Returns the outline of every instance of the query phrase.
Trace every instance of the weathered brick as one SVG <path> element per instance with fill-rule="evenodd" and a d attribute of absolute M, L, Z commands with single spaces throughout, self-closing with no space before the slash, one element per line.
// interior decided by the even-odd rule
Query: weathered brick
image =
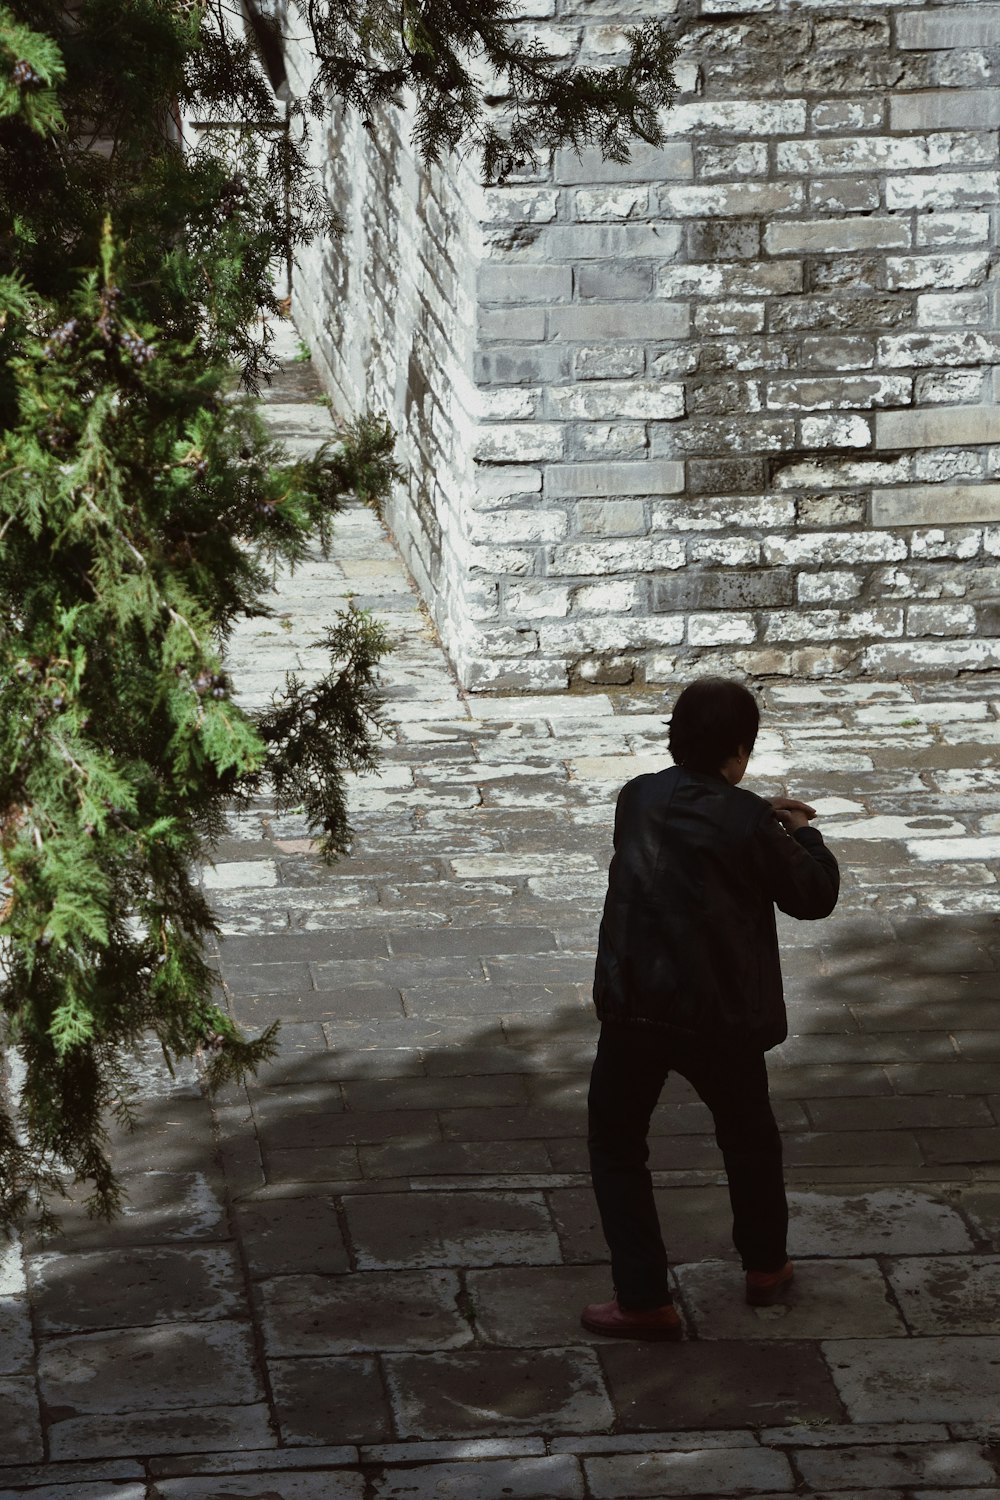
<path fill-rule="evenodd" d="M 825 219 L 814 221 L 791 221 L 768 224 L 764 234 L 765 249 L 772 254 L 803 254 L 853 250 L 861 248 L 898 249 L 909 247 L 911 240 L 910 227 L 905 221 L 874 218 Z"/>
<path fill-rule="evenodd" d="M 659 210 L 666 216 L 687 217 L 766 216 L 794 211 L 804 206 L 804 188 L 797 184 L 742 183 L 734 182 L 690 187 L 666 188 L 659 194 Z"/>
<path fill-rule="evenodd" d="M 555 306 L 549 312 L 549 326 L 552 336 L 558 339 L 582 341 L 597 339 L 626 339 L 632 341 L 647 339 L 682 339 L 688 335 L 690 324 L 690 311 L 687 306 L 648 302 L 595 304 L 584 306 Z M 550 345 L 537 354 L 552 356 L 558 352 Z M 495 358 L 493 353 L 483 358 Z"/>
<path fill-rule="evenodd" d="M 770 565 L 854 565 L 873 562 L 901 561 L 907 557 L 906 541 L 883 531 L 867 532 L 817 532 L 786 537 L 768 535 L 764 542 L 764 560 Z M 887 519 L 874 523 L 878 525 L 894 524 Z"/>
<path fill-rule="evenodd" d="M 801 291 L 803 282 L 801 265 L 797 262 L 779 263 L 762 262 L 754 264 L 738 264 L 734 266 L 708 266 L 700 264 L 662 267 L 655 273 L 658 292 L 665 297 L 696 295 L 707 297 L 722 295 L 751 296 L 772 296 Z"/>
<path fill-rule="evenodd" d="M 467 532 L 469 540 L 475 543 L 502 544 L 536 543 L 558 541 L 567 533 L 567 518 L 564 511 L 525 510 L 509 509 L 509 510 L 473 512 L 468 519 Z"/>
<path fill-rule="evenodd" d="M 829 447 L 862 448 L 870 446 L 873 438 L 868 420 L 854 414 L 802 418 L 800 425 L 801 444 L 805 448 L 825 448 Z"/>
<path fill-rule="evenodd" d="M 648 461 L 632 463 L 591 463 L 575 465 L 551 465 L 546 469 L 544 482 L 546 498 L 622 497 L 636 495 L 653 495 L 677 493 L 683 488 L 684 478 L 683 465 L 675 460 Z"/>
<path fill-rule="evenodd" d="M 642 261 L 631 266 L 620 261 L 595 261 L 589 266 L 578 266 L 574 275 L 577 296 L 581 302 L 633 302 L 652 295 L 652 267 Z"/>
<path fill-rule="evenodd" d="M 1000 96 L 995 89 L 965 89 L 953 91 L 939 90 L 894 94 L 890 101 L 890 125 L 893 130 L 918 132 L 954 128 L 980 130 L 1000 127 Z"/>
<path fill-rule="evenodd" d="M 705 131 L 758 138 L 773 135 L 795 135 L 804 132 L 806 121 L 806 104 L 802 99 L 735 101 L 716 100 L 676 105 L 666 118 L 666 127 L 670 135 L 695 134 L 701 139 Z"/>
<path fill-rule="evenodd" d="M 890 289 L 925 288 L 940 290 L 980 285 L 989 271 L 990 256 L 982 253 L 957 253 L 950 255 L 933 255 L 902 257 L 888 257 L 886 263 L 887 284 Z"/>
<path fill-rule="evenodd" d="M 848 336 L 829 335 L 803 338 L 800 346 L 802 363 L 810 368 L 840 371 L 869 368 L 875 361 L 875 341 L 871 338 L 858 335 Z"/>
<path fill-rule="evenodd" d="M 975 407 L 942 407 L 926 410 L 915 410 L 878 413 L 876 417 L 876 441 L 880 447 L 887 448 L 985 444 L 1000 442 L 1000 409 L 992 406 Z"/>
<path fill-rule="evenodd" d="M 630 500 L 606 500 L 602 501 L 582 501 L 576 507 L 577 528 L 580 532 L 601 536 L 641 535 L 646 532 L 645 509 L 642 501 Z"/>
<path fill-rule="evenodd" d="M 853 130 L 865 131 L 879 128 L 883 124 L 884 110 L 881 100 L 874 98 L 854 101 L 834 100 L 824 101 L 813 106 L 810 113 L 811 126 L 819 132 Z"/>
<path fill-rule="evenodd" d="M 922 327 L 962 326 L 975 327 L 986 324 L 989 316 L 989 305 L 987 293 L 981 291 L 947 294 L 927 294 L 916 298 L 917 324 Z"/>
<path fill-rule="evenodd" d="M 554 585 L 543 581 L 526 581 L 506 583 L 504 594 L 505 611 L 508 615 L 526 619 L 565 617 L 569 610 L 569 589 L 565 586 Z"/>
<path fill-rule="evenodd" d="M 863 576 L 855 572 L 838 572 L 825 569 L 817 573 L 800 572 L 797 577 L 797 592 L 799 600 L 805 604 L 844 602 L 856 598 L 861 590 Z"/>
<path fill-rule="evenodd" d="M 597 148 L 586 148 L 580 154 L 570 149 L 561 149 L 556 153 L 555 182 L 562 184 L 586 184 L 616 182 L 662 182 L 666 180 L 690 178 L 693 174 L 693 154 L 691 146 L 685 142 L 671 142 L 660 148 L 650 147 L 640 142 L 631 142 L 629 162 L 620 163 L 604 159 Z"/>
<path fill-rule="evenodd" d="M 630 614 L 641 601 L 643 594 L 638 583 L 631 580 L 616 579 L 582 586 L 572 591 L 573 610 L 583 613 L 620 614 Z"/>
<path fill-rule="evenodd" d="M 920 214 L 916 220 L 915 244 L 917 248 L 982 244 L 990 238 L 990 217 L 989 213 L 966 212 Z"/>
<path fill-rule="evenodd" d="M 488 262 L 480 266 L 477 277 L 477 285 L 480 298 L 487 303 L 493 302 L 521 304 L 569 300 L 572 294 L 572 273 L 569 267 L 532 265 L 514 266 Z"/>
<path fill-rule="evenodd" d="M 702 224 L 689 224 L 686 230 L 687 255 L 689 260 L 698 261 L 722 262 L 756 258 L 760 252 L 761 230 L 759 223 L 740 221 L 729 223 L 709 221 Z"/>
<path fill-rule="evenodd" d="M 971 605 L 950 604 L 946 605 L 913 605 L 906 610 L 906 634 L 916 636 L 958 636 L 974 634 L 977 627 L 977 612 Z"/>
<path fill-rule="evenodd" d="M 750 615 L 722 614 L 693 614 L 688 617 L 687 636 L 690 645 L 711 646 L 723 644 L 751 644 L 757 640 L 758 628 L 754 617 Z"/>
<path fill-rule="evenodd" d="M 768 145 L 766 140 L 740 142 L 739 144 L 722 146 L 708 145 L 699 146 L 696 150 L 696 169 L 698 178 L 703 181 L 731 178 L 742 176 L 765 177 L 768 170 Z"/>
<path fill-rule="evenodd" d="M 1000 484 L 975 484 L 971 485 L 917 485 L 874 490 L 871 499 L 873 525 L 878 527 L 934 524 L 946 516 L 949 522 L 955 524 L 1000 521 Z"/>
<path fill-rule="evenodd" d="M 591 382 L 569 386 L 552 386 L 548 392 L 548 402 L 551 413 L 559 418 L 588 420 L 637 418 L 645 420 L 674 420 L 683 416 L 685 405 L 684 387 L 680 384 L 664 383 L 636 383 L 619 381 L 604 385 Z"/>
<path fill-rule="evenodd" d="M 715 301 L 694 309 L 695 333 L 706 336 L 750 334 L 763 332 L 766 319 L 766 306 L 761 300 L 751 302 Z"/>
<path fill-rule="evenodd" d="M 574 195 L 574 210 L 576 219 L 582 222 L 648 218 L 650 207 L 649 188 L 624 186 L 579 190 Z"/>
<path fill-rule="evenodd" d="M 581 346 L 575 350 L 573 369 L 577 380 L 606 379 L 622 379 L 642 375 L 645 367 L 645 351 L 640 345 L 609 345 Z"/>
<path fill-rule="evenodd" d="M 991 136 L 983 132 L 962 132 L 903 137 L 865 135 L 857 138 L 826 138 L 816 141 L 780 142 L 777 147 L 777 165 L 780 172 L 813 174 L 845 172 L 858 173 L 877 171 L 894 172 L 918 171 L 945 166 L 991 163 L 996 153 Z"/>
<path fill-rule="evenodd" d="M 955 209 L 965 206 L 995 203 L 1000 200 L 1000 173 L 985 171 L 967 171 L 958 173 L 935 173 L 922 176 L 892 177 L 886 181 L 886 206 L 892 210 L 919 209 Z"/>
<path fill-rule="evenodd" d="M 609 541 L 568 544 L 553 549 L 549 576 L 558 577 L 640 573 L 683 567 L 685 558 L 683 544 L 675 539 L 656 540 L 645 538 L 637 538 L 624 541 Z"/>
<path fill-rule="evenodd" d="M 926 11 L 911 10 L 903 12 L 897 20 L 897 46 L 906 49 L 946 49 L 976 47 L 1000 47 L 1000 6 L 977 0 L 974 5 L 964 4 Z"/>
<path fill-rule="evenodd" d="M 872 374 L 807 380 L 774 380 L 767 383 L 767 406 L 783 410 L 806 411 L 822 410 L 865 409 L 909 402 L 913 385 L 906 377 L 876 375 Z"/>
<path fill-rule="evenodd" d="M 822 610 L 802 611 L 780 611 L 765 615 L 763 622 L 763 639 L 767 641 L 784 641 L 889 638 L 901 636 L 903 632 L 903 610 L 899 608 L 878 607 L 851 611 Z"/>
<path fill-rule="evenodd" d="M 482 384 L 510 385 L 543 383 L 568 377 L 570 370 L 570 355 L 568 349 L 547 345 L 529 347 L 513 345 L 505 348 L 495 347 L 478 352 L 475 361 L 475 377 Z"/>
<path fill-rule="evenodd" d="M 654 259 L 672 259 L 679 251 L 682 241 L 682 231 L 679 225 L 668 223 L 648 224 L 628 222 L 551 226 L 544 229 L 536 239 L 534 248 L 545 261 L 575 261 L 591 259 L 642 257 Z"/>
<path fill-rule="evenodd" d="M 648 444 L 646 428 L 644 422 L 605 422 L 589 421 L 571 429 L 567 436 L 567 456 L 571 459 L 639 459 L 644 458 Z"/>
<path fill-rule="evenodd" d="M 808 186 L 808 199 L 810 208 L 833 214 L 859 212 L 869 213 L 877 210 L 880 204 L 879 182 L 873 177 L 815 178 Z"/>
<path fill-rule="evenodd" d="M 745 458 L 691 459 L 688 464 L 688 491 L 694 495 L 736 493 L 762 491 L 765 483 L 765 468 L 761 459 Z"/>
<path fill-rule="evenodd" d="M 541 423 L 525 423 L 481 427 L 475 444 L 474 457 L 477 462 L 530 462 L 559 459 L 562 455 L 564 435 L 560 425 Z"/>
<path fill-rule="evenodd" d="M 724 573 L 712 573 L 688 568 L 684 573 L 654 582 L 652 594 L 652 608 L 657 611 L 669 611 L 750 609 L 792 604 L 795 596 L 794 575 L 786 570 L 762 570 L 751 572 L 729 570 Z"/>
<path fill-rule="evenodd" d="M 946 333 L 917 333 L 905 335 L 890 335 L 879 340 L 879 358 L 881 363 L 888 367 L 931 365 L 936 367 L 953 365 L 961 366 L 990 364 L 1000 353 L 1000 337 L 966 332 Z"/>
<path fill-rule="evenodd" d="M 980 369 L 964 370 L 958 369 L 921 374 L 916 377 L 914 388 L 914 400 L 919 405 L 942 403 L 977 404 L 983 397 L 984 371 Z"/>
<path fill-rule="evenodd" d="M 795 427 L 792 418 L 754 418 L 741 422 L 724 419 L 710 420 L 690 420 L 673 430 L 672 449 L 694 456 L 715 453 L 721 450 L 743 454 L 778 452 L 793 447 L 795 440 Z M 658 453 L 658 436 L 653 434 L 652 451 Z"/>
<path fill-rule="evenodd" d="M 652 528 L 672 534 L 679 532 L 778 528 L 792 525 L 795 518 L 795 503 L 787 498 L 768 495 L 755 497 L 708 498 L 676 500 L 653 503 Z"/>

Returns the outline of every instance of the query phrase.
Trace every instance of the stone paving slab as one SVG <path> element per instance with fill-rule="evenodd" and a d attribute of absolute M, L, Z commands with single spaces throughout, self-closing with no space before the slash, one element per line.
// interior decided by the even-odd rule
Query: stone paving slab
<path fill-rule="evenodd" d="M 277 1062 L 209 1108 L 193 1068 L 172 1081 L 151 1056 L 141 1060 L 142 1100 L 136 1133 L 112 1137 L 132 1201 L 113 1226 L 89 1220 L 80 1190 L 70 1187 L 60 1235 L 44 1243 L 31 1231 L 0 1267 L 0 1494 L 58 1494 L 61 1500 L 245 1497 L 462 1500 L 728 1496 L 951 1500 L 994 1493 L 1000 1482 L 1000 1282 L 1000 884 L 1000 673 L 944 680 L 761 684 L 765 724 L 751 768 L 754 789 L 812 799 L 845 874 L 840 908 L 823 924 L 779 920 L 792 1035 L 768 1062 L 787 1149 L 795 1286 L 772 1310 L 744 1306 L 721 1164 L 704 1111 L 683 1082 L 670 1080 L 653 1126 L 654 1178 L 688 1339 L 671 1347 L 611 1343 L 581 1330 L 580 1305 L 610 1295 L 610 1273 L 586 1174 L 585 1090 L 596 1033 L 588 996 L 618 785 L 665 762 L 669 691 L 633 687 L 530 697 L 461 694 L 388 537 L 369 512 L 347 508 L 332 560 L 311 559 L 277 590 L 278 620 L 240 622 L 231 663 L 244 703 L 265 703 L 289 666 L 320 667 L 312 639 L 352 592 L 384 621 L 397 643 L 383 667 L 387 729 L 380 772 L 347 781 L 355 836 L 351 855 L 330 869 L 320 864 L 300 812 L 276 812 L 265 795 L 235 815 L 205 880 L 224 933 L 214 958 L 233 1017 L 250 1029 L 284 1023 Z M 328 421 L 300 364 L 268 403 L 299 446 L 315 442 Z"/>

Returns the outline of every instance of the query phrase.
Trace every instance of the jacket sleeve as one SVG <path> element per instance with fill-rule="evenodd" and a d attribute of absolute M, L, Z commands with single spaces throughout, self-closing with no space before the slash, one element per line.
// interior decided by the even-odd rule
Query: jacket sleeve
<path fill-rule="evenodd" d="M 826 917 L 832 912 L 838 899 L 840 879 L 838 863 L 817 829 L 807 827 L 789 833 L 773 812 L 763 818 L 757 832 L 757 837 L 770 896 L 781 911 L 795 918 L 808 920 Z"/>

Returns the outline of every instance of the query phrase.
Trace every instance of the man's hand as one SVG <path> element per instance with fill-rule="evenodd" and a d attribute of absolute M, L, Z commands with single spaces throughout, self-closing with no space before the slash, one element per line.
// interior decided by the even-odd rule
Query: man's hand
<path fill-rule="evenodd" d="M 808 826 L 809 821 L 817 816 L 816 809 L 799 800 L 781 797 L 769 799 L 778 818 L 789 832 Z"/>

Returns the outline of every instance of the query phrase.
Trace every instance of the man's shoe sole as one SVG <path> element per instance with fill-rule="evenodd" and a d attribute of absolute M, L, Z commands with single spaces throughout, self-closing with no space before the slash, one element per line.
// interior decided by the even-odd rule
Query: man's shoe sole
<path fill-rule="evenodd" d="M 765 1287 L 755 1287 L 748 1283 L 746 1287 L 746 1303 L 751 1306 L 771 1306 L 778 1302 L 791 1285 L 794 1279 L 794 1270 L 790 1270 L 788 1275 L 777 1281 L 773 1285 Z"/>

